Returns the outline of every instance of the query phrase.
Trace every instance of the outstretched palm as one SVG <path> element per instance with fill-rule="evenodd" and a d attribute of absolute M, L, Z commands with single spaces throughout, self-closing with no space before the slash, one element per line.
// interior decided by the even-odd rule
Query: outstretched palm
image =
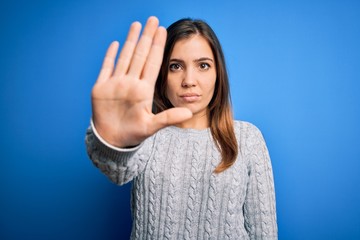
<path fill-rule="evenodd" d="M 130 28 L 127 39 L 123 47 L 115 67 L 115 60 L 119 46 L 119 42 L 113 42 L 108 48 L 100 73 L 92 91 L 92 97 L 93 119 L 95 127 L 103 139 L 114 146 L 123 147 L 136 145 L 160 129 L 169 125 L 179 123 L 192 117 L 190 110 L 183 108 L 173 108 L 155 115 L 152 112 L 152 107 L 154 88 L 161 64 L 164 50 L 164 46 L 166 38 L 166 31 L 163 27 L 159 27 L 157 18 L 150 16 L 140 39 L 141 24 L 137 22 L 133 23 Z"/>

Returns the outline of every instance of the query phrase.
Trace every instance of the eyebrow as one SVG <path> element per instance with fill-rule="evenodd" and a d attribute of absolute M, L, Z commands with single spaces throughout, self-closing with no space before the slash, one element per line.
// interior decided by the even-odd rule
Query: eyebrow
<path fill-rule="evenodd" d="M 201 57 L 201 58 L 193 60 L 193 62 L 197 62 L 208 61 L 214 62 L 215 61 L 211 58 L 207 57 Z M 174 58 L 172 60 L 171 58 L 169 62 L 177 62 L 184 63 L 184 61 L 180 59 Z"/>

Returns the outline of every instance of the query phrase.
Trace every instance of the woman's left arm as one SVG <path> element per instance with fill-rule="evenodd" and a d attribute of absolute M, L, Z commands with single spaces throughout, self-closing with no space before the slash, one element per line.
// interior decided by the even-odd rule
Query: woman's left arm
<path fill-rule="evenodd" d="M 278 233 L 276 215 L 275 190 L 274 187 L 273 173 L 269 154 L 263 137 L 258 128 L 251 124 L 247 124 L 244 130 L 247 133 L 244 152 L 248 165 L 249 182 L 248 183 L 244 207 L 245 226 L 251 239 L 278 239 Z"/>

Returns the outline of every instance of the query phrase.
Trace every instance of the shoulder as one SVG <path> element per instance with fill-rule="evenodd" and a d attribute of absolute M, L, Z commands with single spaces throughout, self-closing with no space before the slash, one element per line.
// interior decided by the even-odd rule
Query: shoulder
<path fill-rule="evenodd" d="M 237 139 L 239 144 L 240 150 L 242 152 L 245 154 L 250 154 L 254 152 L 255 151 L 267 151 L 266 144 L 262 133 L 258 127 L 253 124 L 249 122 L 243 121 L 234 121 L 234 127 Z"/>
<path fill-rule="evenodd" d="M 235 120 L 234 123 L 234 127 L 237 137 L 243 138 L 247 138 L 262 137 L 262 134 L 259 128 L 253 124 L 249 122 L 245 121 Z"/>

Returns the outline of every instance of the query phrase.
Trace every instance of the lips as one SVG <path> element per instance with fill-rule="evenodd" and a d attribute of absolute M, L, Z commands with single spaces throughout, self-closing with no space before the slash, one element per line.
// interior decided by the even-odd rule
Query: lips
<path fill-rule="evenodd" d="M 200 96 L 199 94 L 193 93 L 184 93 L 186 94 L 181 94 L 180 97 L 182 99 L 186 102 L 195 102 L 195 101 L 199 100 Z"/>

